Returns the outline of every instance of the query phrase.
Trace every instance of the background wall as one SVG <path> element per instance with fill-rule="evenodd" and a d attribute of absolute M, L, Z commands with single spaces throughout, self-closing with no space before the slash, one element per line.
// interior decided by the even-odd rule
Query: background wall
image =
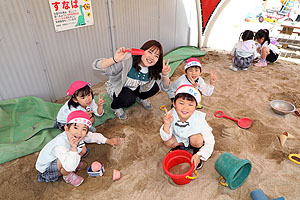
<path fill-rule="evenodd" d="M 0 27 L 0 100 L 26 96 L 36 96 L 48 101 L 54 101 L 64 96 L 69 85 L 76 80 L 82 80 L 89 81 L 94 84 L 107 79 L 93 71 L 91 65 L 94 59 L 101 57 L 111 57 L 117 48 L 121 46 L 139 48 L 146 40 L 155 39 L 162 43 L 165 53 L 179 46 L 186 45 L 197 45 L 197 38 L 196 5 L 194 0 L 112 0 L 92 0 L 92 4 L 94 19 L 94 25 L 60 32 L 55 31 L 48 1 L 26 0 L 2 0 L 0 6 L 0 16 L 1 20 Z"/>

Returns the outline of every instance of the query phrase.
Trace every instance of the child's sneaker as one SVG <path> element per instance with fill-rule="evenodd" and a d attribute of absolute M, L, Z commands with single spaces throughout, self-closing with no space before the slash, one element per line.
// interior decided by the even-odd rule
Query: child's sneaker
<path fill-rule="evenodd" d="M 241 70 L 246 71 L 248 70 L 248 68 L 244 68 Z"/>
<path fill-rule="evenodd" d="M 230 69 L 233 71 L 235 71 L 236 72 L 240 70 L 232 65 L 230 65 L 229 68 Z"/>
<path fill-rule="evenodd" d="M 126 114 L 122 108 L 118 108 L 120 109 L 112 109 L 114 113 L 120 120 L 124 120 L 127 119 L 127 115 Z"/>
<path fill-rule="evenodd" d="M 76 173 L 72 172 L 68 175 L 67 176 L 63 176 L 63 180 L 64 179 L 66 183 L 69 183 L 76 187 L 80 185 L 84 180 L 84 178 L 75 174 Z"/>
<path fill-rule="evenodd" d="M 188 149 L 184 146 L 179 145 L 175 147 L 170 150 L 169 153 L 176 150 L 186 150 Z"/>
<path fill-rule="evenodd" d="M 152 110 L 153 108 L 150 100 L 146 99 L 140 99 L 138 96 L 137 98 L 137 102 L 141 103 L 146 110 Z"/>
<path fill-rule="evenodd" d="M 200 158 L 200 161 L 196 168 L 196 170 L 198 170 L 202 168 L 203 166 L 203 162 Z"/>
<path fill-rule="evenodd" d="M 260 60 L 255 64 L 253 65 L 255 66 L 260 67 L 264 67 L 267 66 L 267 62 L 265 61 Z"/>
<path fill-rule="evenodd" d="M 90 151 L 86 145 L 86 153 L 81 157 L 84 158 L 88 156 L 86 155 L 88 155 Z"/>

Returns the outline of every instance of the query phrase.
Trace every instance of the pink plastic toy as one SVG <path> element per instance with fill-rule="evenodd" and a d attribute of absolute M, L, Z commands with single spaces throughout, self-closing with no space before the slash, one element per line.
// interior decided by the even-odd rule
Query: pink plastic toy
<path fill-rule="evenodd" d="M 114 168 L 113 175 L 113 181 L 120 179 L 120 171 L 115 169 Z"/>
<path fill-rule="evenodd" d="M 102 164 L 100 162 L 96 161 L 94 161 L 91 166 L 92 171 L 95 172 L 100 171 L 102 166 Z"/>

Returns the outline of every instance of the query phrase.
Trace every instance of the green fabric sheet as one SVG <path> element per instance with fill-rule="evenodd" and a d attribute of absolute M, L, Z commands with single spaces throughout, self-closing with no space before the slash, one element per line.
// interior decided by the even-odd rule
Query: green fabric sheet
<path fill-rule="evenodd" d="M 19 98 L 2 101 L 0 101 L 0 164 L 4 163 L 17 158 L 23 156 L 39 151 L 52 139 L 61 132 L 60 130 L 53 128 L 53 125 L 59 110 L 62 105 L 43 101 L 43 100 L 36 97 L 28 96 Z M 197 57 L 205 55 L 207 53 L 195 47 L 187 46 L 189 47 L 180 47 L 168 53 L 164 56 L 164 60 L 170 59 L 169 64 L 171 68 L 170 76 L 172 75 L 179 64 L 183 61 L 191 57 Z M 114 118 L 115 116 L 110 108 L 111 100 L 106 93 L 104 98 L 106 102 L 104 105 L 105 114 L 101 117 L 96 116 L 93 126 L 97 126 L 104 123 L 106 120 Z M 95 99 L 96 103 L 98 99 L 96 95 Z"/>

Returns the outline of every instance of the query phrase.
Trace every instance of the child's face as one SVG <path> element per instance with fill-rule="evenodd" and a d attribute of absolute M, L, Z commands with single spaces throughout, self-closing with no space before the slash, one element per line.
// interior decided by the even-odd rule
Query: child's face
<path fill-rule="evenodd" d="M 263 43 L 265 38 L 263 37 L 261 38 L 257 38 L 257 42 L 260 44 L 262 44 Z"/>
<path fill-rule="evenodd" d="M 198 79 L 202 72 L 201 71 L 199 67 L 189 67 L 186 71 L 185 73 L 189 79 L 195 80 L 194 81 Z"/>
<path fill-rule="evenodd" d="M 194 101 L 190 101 L 182 98 L 178 98 L 175 103 L 174 101 L 173 104 L 173 105 L 175 108 L 178 116 L 182 123 L 189 119 L 196 109 L 196 102 Z"/>
<path fill-rule="evenodd" d="M 78 123 L 74 123 L 72 124 L 71 125 L 69 129 L 67 125 L 65 125 L 65 132 L 66 132 L 69 139 L 70 140 L 74 139 L 77 143 L 83 139 L 87 134 L 88 130 L 88 127 L 84 124 Z"/>
<path fill-rule="evenodd" d="M 83 97 L 81 93 L 79 93 L 79 95 L 75 98 L 73 98 L 73 101 L 77 103 L 84 108 L 86 108 L 86 107 L 91 105 L 93 98 L 92 100 L 92 95 L 90 92 L 88 95 L 84 96 Z"/>
<path fill-rule="evenodd" d="M 157 62 L 159 58 L 160 54 L 160 50 L 156 47 L 152 46 L 154 47 L 148 48 L 150 49 L 145 50 L 144 55 L 141 56 L 141 62 L 140 64 L 144 67 L 149 67 L 154 66 Z"/>

